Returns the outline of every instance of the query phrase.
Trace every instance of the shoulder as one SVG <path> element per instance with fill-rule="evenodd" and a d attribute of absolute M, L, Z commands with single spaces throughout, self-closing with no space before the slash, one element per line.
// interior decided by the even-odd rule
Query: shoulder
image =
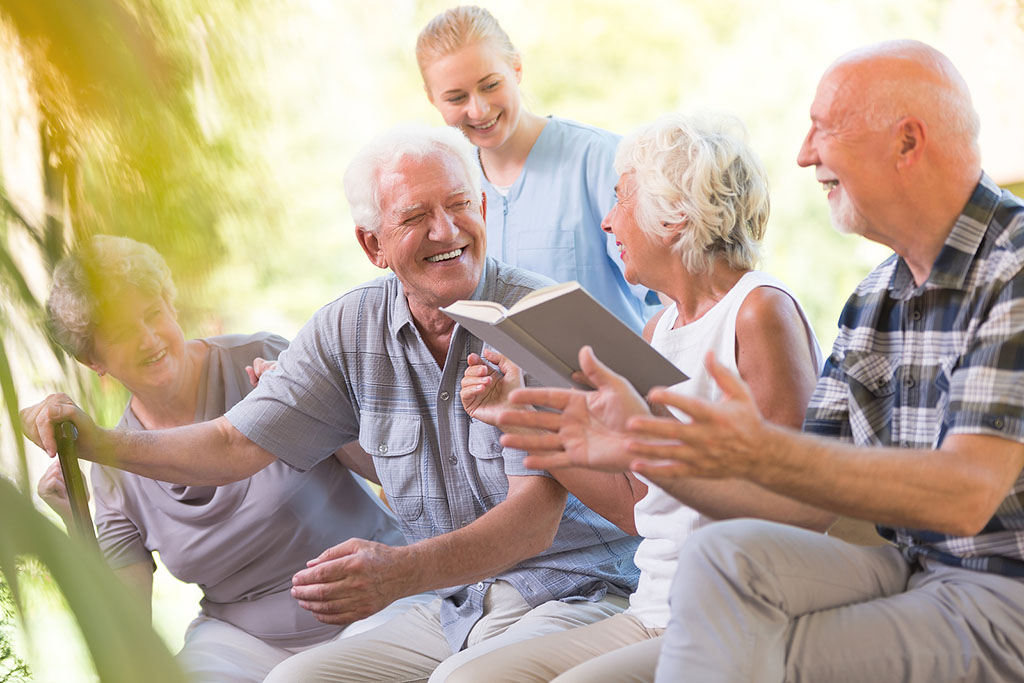
<path fill-rule="evenodd" d="M 762 285 L 754 288 L 746 296 L 740 305 L 736 319 L 736 337 L 770 336 L 779 333 L 793 323 L 803 324 L 799 309 L 795 300 L 786 292 L 772 285 Z"/>
<path fill-rule="evenodd" d="M 610 131 L 571 120 L 552 116 L 548 124 L 552 128 L 552 132 L 556 133 L 558 138 L 566 142 L 580 145 L 614 149 L 621 140 L 621 136 Z"/>
<path fill-rule="evenodd" d="M 669 307 L 666 306 L 657 311 L 646 323 L 642 332 L 642 337 L 649 343 L 652 341 L 654 333 L 658 324 L 661 320 Z"/>
<path fill-rule="evenodd" d="M 490 285 L 491 291 L 484 291 L 482 298 L 495 301 L 506 306 L 512 305 L 531 292 L 555 284 L 554 280 L 538 273 L 509 265 L 488 257 L 486 268 L 494 273 L 492 281 Z"/>
<path fill-rule="evenodd" d="M 265 356 L 269 353 L 278 354 L 288 346 L 288 340 L 281 336 L 264 331 L 251 334 L 233 334 L 210 337 L 202 339 L 211 349 L 221 350 L 231 355 L 239 355 L 250 359 L 256 356 Z"/>

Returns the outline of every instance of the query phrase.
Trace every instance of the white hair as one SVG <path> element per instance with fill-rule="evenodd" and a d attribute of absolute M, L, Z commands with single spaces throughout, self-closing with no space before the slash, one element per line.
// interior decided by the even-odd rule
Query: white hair
<path fill-rule="evenodd" d="M 380 180 L 383 175 L 397 167 L 401 159 L 410 158 L 420 160 L 436 156 L 456 159 L 464 170 L 471 194 L 477 202 L 481 198 L 480 170 L 476 164 L 476 150 L 460 131 L 448 126 L 434 127 L 421 124 L 404 124 L 390 129 L 375 137 L 359 151 L 346 170 L 344 178 L 344 186 L 352 217 L 357 227 L 376 233 L 381 225 L 382 218 L 381 213 Z"/>
<path fill-rule="evenodd" d="M 746 131 L 740 119 L 726 113 L 706 112 L 700 115 L 667 114 L 635 131 L 621 142 L 615 160 L 615 169 L 620 175 L 633 171 L 637 190 L 635 215 L 638 227 L 654 237 L 669 237 L 679 231 L 672 247 L 691 273 L 703 273 L 710 269 L 716 256 L 722 255 L 733 269 L 751 269 L 760 261 L 761 244 L 770 209 L 767 175 L 759 159 L 746 142 Z M 686 222 L 681 230 L 671 227 Z"/>

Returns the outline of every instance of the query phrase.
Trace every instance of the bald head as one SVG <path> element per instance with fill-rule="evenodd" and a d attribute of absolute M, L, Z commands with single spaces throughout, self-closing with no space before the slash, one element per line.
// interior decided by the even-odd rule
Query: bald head
<path fill-rule="evenodd" d="M 915 117 L 927 124 L 933 150 L 960 168 L 970 169 L 967 175 L 974 177 L 981 171 L 977 142 L 979 123 L 966 82 L 949 59 L 939 51 L 924 43 L 911 40 L 896 40 L 869 45 L 844 54 L 829 67 L 822 79 L 822 85 L 831 82 L 838 100 L 847 104 L 852 115 L 863 125 L 872 130 L 885 130 L 907 117 Z"/>

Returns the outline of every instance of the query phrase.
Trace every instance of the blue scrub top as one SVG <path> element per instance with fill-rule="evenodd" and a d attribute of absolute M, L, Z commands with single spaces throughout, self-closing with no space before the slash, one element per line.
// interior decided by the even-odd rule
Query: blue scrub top
<path fill-rule="evenodd" d="M 627 283 L 623 274 L 623 265 L 613 236 L 604 233 L 599 224 L 615 203 L 614 187 L 617 181 L 614 159 L 620 136 L 601 129 L 560 118 L 550 117 L 532 148 L 520 175 L 504 197 L 481 173 L 483 189 L 487 196 L 487 223 L 488 255 L 515 266 L 543 274 L 559 282 L 576 280 L 602 304 L 639 334 L 644 323 L 660 306 L 657 295 L 644 287 Z"/>

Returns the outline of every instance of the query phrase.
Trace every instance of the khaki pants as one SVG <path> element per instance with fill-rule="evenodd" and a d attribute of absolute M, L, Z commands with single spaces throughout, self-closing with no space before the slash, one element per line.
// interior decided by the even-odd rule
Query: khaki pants
<path fill-rule="evenodd" d="M 484 600 L 484 615 L 470 631 L 466 649 L 456 653 L 451 652 L 440 625 L 440 600 L 416 608 L 368 632 L 313 648 L 290 658 L 275 668 L 267 678 L 267 683 L 302 683 L 307 681 L 356 682 L 387 681 L 406 683 L 426 681 L 444 681 L 451 671 L 474 659 L 503 646 L 545 634 L 589 624 L 623 611 L 628 601 L 624 598 L 609 597 L 597 602 L 567 602 L 551 601 L 532 609 L 511 585 L 498 580 L 490 586 Z"/>
<path fill-rule="evenodd" d="M 752 520 L 718 522 L 697 532 L 683 544 L 670 598 L 672 618 L 664 636 L 656 680 L 666 683 L 683 681 L 765 683 L 798 682 L 861 683 L 869 681 L 912 683 L 1024 681 L 1024 580 L 925 561 L 923 566 L 908 563 L 895 546 L 862 547 L 792 527 Z"/>
<path fill-rule="evenodd" d="M 628 614 L 619 614 L 590 625 L 547 635 L 504 647 L 460 666 L 446 679 L 444 683 L 548 683 L 593 683 L 597 681 L 613 681 L 617 683 L 643 683 L 653 681 L 661 645 L 661 629 L 648 629 L 636 618 Z"/>

